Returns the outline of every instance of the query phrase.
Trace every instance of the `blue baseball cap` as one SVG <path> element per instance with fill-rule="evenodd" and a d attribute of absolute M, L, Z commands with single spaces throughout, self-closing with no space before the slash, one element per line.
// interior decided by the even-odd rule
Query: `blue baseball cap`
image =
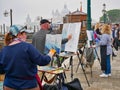
<path fill-rule="evenodd" d="M 24 27 L 20 25 L 12 25 L 10 28 L 9 32 L 13 34 L 11 35 L 17 36 L 18 33 L 23 32 L 30 33 L 32 31 L 28 30 L 27 29 L 25 25 Z"/>

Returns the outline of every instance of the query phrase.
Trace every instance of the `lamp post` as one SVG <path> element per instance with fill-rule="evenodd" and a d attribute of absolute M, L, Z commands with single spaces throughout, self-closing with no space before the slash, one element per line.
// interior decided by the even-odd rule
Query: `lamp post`
<path fill-rule="evenodd" d="M 111 21 L 108 13 L 106 13 L 107 23 L 111 23 Z"/>
<path fill-rule="evenodd" d="M 12 26 L 12 10 L 11 8 L 9 12 L 5 10 L 5 12 L 3 13 L 5 17 L 8 17 L 9 13 L 10 15 L 10 26 Z"/>
<path fill-rule="evenodd" d="M 91 30 L 91 0 L 87 0 L 87 30 Z"/>
<path fill-rule="evenodd" d="M 106 22 L 106 4 L 104 2 L 103 7 L 103 11 L 102 9 L 103 17 L 104 25 Z"/>

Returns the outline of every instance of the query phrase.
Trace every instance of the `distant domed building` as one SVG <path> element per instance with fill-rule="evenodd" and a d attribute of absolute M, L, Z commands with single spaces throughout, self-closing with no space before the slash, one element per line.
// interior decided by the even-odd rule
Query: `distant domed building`
<path fill-rule="evenodd" d="M 53 10 L 52 14 L 53 18 L 52 19 L 52 23 L 55 24 L 62 23 L 63 21 L 62 17 L 59 11 L 57 10 L 54 12 Z"/>
<path fill-rule="evenodd" d="M 26 20 L 26 23 L 29 24 L 31 23 L 31 19 L 28 13 Z"/>
<path fill-rule="evenodd" d="M 61 14 L 58 10 L 54 11 L 56 12 L 52 11 L 52 23 L 55 24 L 63 24 L 63 17 L 69 13 L 69 9 L 68 9 L 66 4 L 65 3 L 63 10 L 62 8 Z"/>
<path fill-rule="evenodd" d="M 29 13 L 26 18 L 26 20 L 25 25 L 28 27 L 26 28 L 31 30 L 32 29 L 31 26 L 31 19 L 29 15 Z"/>
<path fill-rule="evenodd" d="M 54 13 L 54 11 L 52 11 L 52 26 L 54 30 L 56 30 L 60 29 L 60 25 L 63 24 L 64 19 L 62 19 L 66 16 L 65 15 L 69 14 L 70 11 L 69 10 L 67 7 L 66 3 L 64 6 L 64 7 L 60 13 L 57 9 Z"/>
<path fill-rule="evenodd" d="M 62 16 L 63 17 L 68 14 L 70 13 L 69 9 L 68 9 L 66 4 L 65 4 L 63 9 L 62 10 L 61 14 Z"/>
<path fill-rule="evenodd" d="M 39 30 L 40 28 L 39 24 L 41 19 L 40 15 L 39 17 L 38 15 L 32 23 L 30 16 L 29 17 L 29 13 L 26 18 L 26 20 L 25 24 L 27 27 L 27 29 L 32 30 L 30 31 L 35 32 Z"/>

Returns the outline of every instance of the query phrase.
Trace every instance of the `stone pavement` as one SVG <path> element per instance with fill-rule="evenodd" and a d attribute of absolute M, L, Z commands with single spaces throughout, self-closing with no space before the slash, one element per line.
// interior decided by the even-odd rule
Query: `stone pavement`
<path fill-rule="evenodd" d="M 83 90 L 120 90 L 120 49 L 117 53 L 117 57 L 113 57 L 113 61 L 111 58 L 111 62 L 112 74 L 111 72 L 112 76 L 111 77 L 103 78 L 102 78 L 98 76 L 102 73 L 100 69 L 100 65 L 98 60 L 95 60 L 93 65 L 92 70 L 93 74 L 91 75 L 93 75 L 91 78 L 90 68 L 87 68 L 85 72 L 86 72 L 87 77 L 90 84 L 90 87 L 89 87 L 85 78 L 85 76 L 81 67 L 81 65 L 80 65 L 78 70 L 76 74 L 76 70 L 78 63 L 78 58 L 75 57 L 73 61 L 73 78 L 79 78 L 80 81 L 83 88 Z M 71 80 L 71 76 L 70 76 L 71 74 L 70 73 L 72 72 L 68 71 L 66 72 L 67 78 L 66 80 L 69 81 Z"/>

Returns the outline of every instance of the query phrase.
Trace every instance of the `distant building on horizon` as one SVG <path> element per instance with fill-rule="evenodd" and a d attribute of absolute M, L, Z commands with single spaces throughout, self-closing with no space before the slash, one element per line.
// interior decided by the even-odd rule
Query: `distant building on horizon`
<path fill-rule="evenodd" d="M 60 13 L 57 9 L 54 13 L 54 11 L 52 11 L 52 24 L 63 24 L 63 17 L 68 14 L 69 14 L 70 11 L 69 10 L 67 7 L 66 3 L 64 6 L 64 7 Z"/>
<path fill-rule="evenodd" d="M 38 15 L 32 23 L 30 16 L 29 15 L 29 13 L 26 18 L 26 22 L 24 24 L 28 27 L 26 28 L 34 32 L 37 32 L 40 28 L 39 21 L 40 23 L 41 17 L 39 16 Z"/>
<path fill-rule="evenodd" d="M 62 10 L 60 12 L 58 9 L 54 10 L 52 10 L 51 14 L 52 12 L 52 17 L 47 20 L 50 20 L 51 21 L 52 27 L 55 31 L 56 30 L 61 27 L 59 25 L 64 23 L 77 22 L 85 21 L 84 24 L 86 23 L 86 19 L 87 13 L 84 13 L 82 10 L 82 2 L 80 2 L 80 6 L 79 9 L 78 9 L 75 11 L 71 12 L 68 8 L 66 4 L 64 4 L 64 6 Z M 28 13 L 25 24 L 26 26 L 27 24 L 27 28 L 36 32 L 37 31 L 41 28 L 40 27 L 39 23 L 42 18 L 41 16 L 37 16 L 34 21 L 31 21 L 31 19 Z M 82 19 L 81 17 L 82 15 Z"/>

